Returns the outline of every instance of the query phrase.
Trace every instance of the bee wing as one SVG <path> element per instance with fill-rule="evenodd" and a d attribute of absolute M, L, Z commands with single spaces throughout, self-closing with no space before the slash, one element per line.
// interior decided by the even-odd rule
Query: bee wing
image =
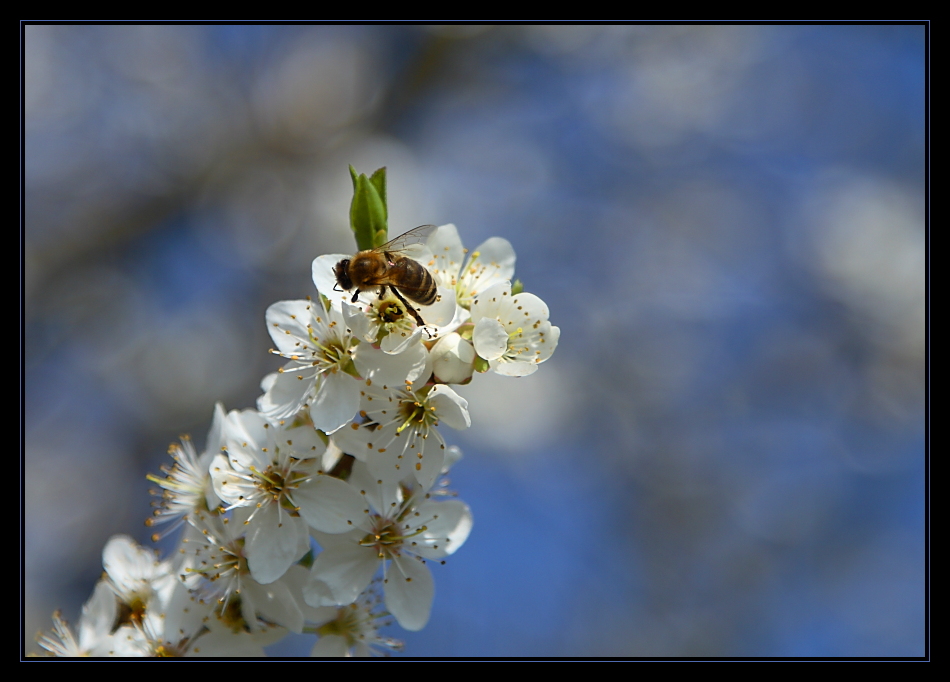
<path fill-rule="evenodd" d="M 434 225 L 423 225 L 412 229 L 375 249 L 375 251 L 394 253 L 408 251 L 405 255 L 410 255 L 420 252 L 419 245 L 424 246 L 433 230 L 438 228 Z"/>

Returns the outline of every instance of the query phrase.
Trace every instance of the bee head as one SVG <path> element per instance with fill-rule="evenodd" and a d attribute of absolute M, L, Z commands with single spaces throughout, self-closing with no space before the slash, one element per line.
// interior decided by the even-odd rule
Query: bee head
<path fill-rule="evenodd" d="M 352 288 L 353 284 L 348 272 L 348 268 L 350 263 L 350 259 L 343 259 L 332 269 L 337 279 L 337 284 L 344 290 L 348 290 Z"/>

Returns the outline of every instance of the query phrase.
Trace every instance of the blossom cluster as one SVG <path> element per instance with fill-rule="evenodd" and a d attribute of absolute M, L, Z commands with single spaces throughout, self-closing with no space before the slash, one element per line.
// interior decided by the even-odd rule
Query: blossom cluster
<path fill-rule="evenodd" d="M 351 255 L 324 255 L 312 261 L 315 295 L 302 300 L 276 302 L 265 313 L 267 327 L 283 366 L 263 379 L 256 409 L 226 411 L 219 403 L 202 453 L 187 436 L 170 448 L 173 464 L 149 479 L 161 488 L 150 525 L 165 528 L 152 539 L 182 529 L 177 553 L 164 561 L 123 535 L 111 538 L 103 553 L 104 575 L 82 612 L 77 634 L 55 613 L 53 631 L 39 637 L 39 645 L 56 656 L 263 656 L 265 647 L 289 632 L 317 634 L 314 656 L 372 655 L 401 649 L 401 644 L 380 632 L 394 621 L 407 630 L 421 630 L 430 618 L 435 584 L 427 562 L 440 562 L 463 546 L 472 528 L 472 511 L 447 488 L 446 474 L 462 455 L 457 447 L 446 445 L 442 424 L 461 430 L 471 426 L 468 402 L 453 388 L 486 371 L 517 377 L 533 374 L 558 346 L 559 328 L 550 324 L 546 305 L 536 296 L 511 289 L 516 255 L 508 241 L 494 237 L 468 253 L 452 224 L 417 230 L 418 243 L 390 260 L 408 256 L 425 266 L 437 291 L 431 305 L 416 305 L 397 293 L 399 280 L 364 290 L 343 287 L 338 265 Z"/>

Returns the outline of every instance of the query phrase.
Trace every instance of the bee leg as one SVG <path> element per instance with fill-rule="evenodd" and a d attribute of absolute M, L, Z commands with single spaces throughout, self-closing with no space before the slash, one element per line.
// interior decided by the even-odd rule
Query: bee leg
<path fill-rule="evenodd" d="M 379 291 L 379 297 L 380 299 L 384 299 L 386 295 L 386 285 L 381 285 Z"/>
<path fill-rule="evenodd" d="M 390 287 L 390 289 L 399 300 L 414 319 L 419 327 L 425 328 L 425 323 L 421 316 L 415 308 L 411 306 L 395 287 Z M 432 336 L 428 329 L 424 329 L 431 339 Z"/>
<path fill-rule="evenodd" d="M 351 303 L 356 303 L 358 299 L 359 293 L 360 295 L 360 290 L 357 288 L 351 299 Z"/>

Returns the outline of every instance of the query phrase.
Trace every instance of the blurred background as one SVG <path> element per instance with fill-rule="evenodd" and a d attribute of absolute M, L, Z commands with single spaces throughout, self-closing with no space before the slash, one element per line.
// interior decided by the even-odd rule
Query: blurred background
<path fill-rule="evenodd" d="M 317 254 L 351 252 L 349 163 L 364 173 L 388 166 L 391 235 L 425 223 L 455 223 L 469 249 L 496 234 L 513 242 L 517 277 L 548 304 L 562 335 L 556 355 L 529 378 L 478 377 L 464 392 L 471 404 L 472 429 L 443 434 L 466 454 L 452 473 L 453 486 L 474 511 L 475 527 L 467 544 L 435 573 L 436 597 L 430 624 L 418 634 L 391 628 L 411 656 L 913 656 L 924 654 L 925 38 L 923 26 L 309 26 L 30 26 L 25 27 L 25 623 L 27 637 L 49 626 L 58 607 L 74 625 L 101 572 L 101 548 L 113 533 L 127 533 L 148 545 L 148 472 L 158 473 L 168 444 L 188 432 L 202 448 L 216 400 L 232 410 L 254 406 L 262 376 L 278 367 L 263 321 L 268 304 L 313 294 L 309 265 Z M 271 650 L 284 655 L 307 654 L 313 640 L 301 635 Z"/>

